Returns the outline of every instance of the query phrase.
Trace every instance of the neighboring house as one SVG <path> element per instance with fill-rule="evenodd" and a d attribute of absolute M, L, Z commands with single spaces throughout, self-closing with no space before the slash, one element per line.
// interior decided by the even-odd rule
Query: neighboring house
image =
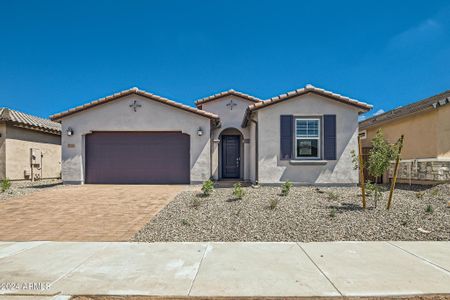
<path fill-rule="evenodd" d="M 358 174 L 352 167 L 351 150 L 357 150 L 358 115 L 369 110 L 371 106 L 349 98 L 307 85 L 306 87 L 265 101 L 233 90 L 218 94 L 196 101 L 197 109 L 133 88 L 51 116 L 52 120 L 62 123 L 62 174 L 64 183 L 197 183 L 212 178 L 216 180 L 235 179 L 270 184 L 289 180 L 296 183 L 313 184 L 355 184 L 358 180 Z"/>
<path fill-rule="evenodd" d="M 387 141 L 394 143 L 404 134 L 404 144 L 401 155 L 401 161 L 399 169 L 398 178 L 399 182 L 408 183 L 431 184 L 450 180 L 450 90 L 426 99 L 381 114 L 360 122 L 360 134 L 362 138 L 363 152 L 367 154 L 370 150 L 372 140 L 378 130 L 382 130 Z M 386 182 L 392 177 L 393 171 L 391 166 L 391 170 L 384 176 L 383 181 Z"/>
<path fill-rule="evenodd" d="M 6 108 L 0 108 L 0 179 L 19 180 L 34 180 L 50 178 L 60 178 L 61 174 L 61 137 L 60 124 L 55 122 Z"/>

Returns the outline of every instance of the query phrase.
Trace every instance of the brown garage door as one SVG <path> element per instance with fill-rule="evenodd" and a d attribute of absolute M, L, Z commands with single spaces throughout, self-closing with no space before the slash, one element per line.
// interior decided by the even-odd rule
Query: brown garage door
<path fill-rule="evenodd" d="M 141 184 L 190 183 L 190 136 L 179 132 L 95 132 L 86 136 L 85 144 L 86 170 L 86 183 Z"/>

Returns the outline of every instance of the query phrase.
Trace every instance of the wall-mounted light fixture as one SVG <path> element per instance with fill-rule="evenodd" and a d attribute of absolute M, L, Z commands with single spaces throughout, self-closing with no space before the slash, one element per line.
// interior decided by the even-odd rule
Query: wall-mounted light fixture
<path fill-rule="evenodd" d="M 203 134 L 203 129 L 200 127 L 199 127 L 197 132 L 198 136 L 202 136 Z"/>
<path fill-rule="evenodd" d="M 74 132 L 72 128 L 70 126 L 66 131 L 67 136 L 72 136 Z"/>

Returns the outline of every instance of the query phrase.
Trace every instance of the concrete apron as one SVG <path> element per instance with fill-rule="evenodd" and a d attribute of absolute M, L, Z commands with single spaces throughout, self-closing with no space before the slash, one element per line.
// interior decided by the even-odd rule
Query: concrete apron
<path fill-rule="evenodd" d="M 94 243 L 68 242 L 24 242 L 20 243 L 0 242 L 0 294 L 0 300 L 7 295 L 37 295 L 41 296 L 68 295 L 142 295 L 165 296 L 361 296 L 390 296 L 401 295 L 450 294 L 450 242 L 337 242 L 315 243 Z M 1 285 L 11 284 L 8 289 Z"/>

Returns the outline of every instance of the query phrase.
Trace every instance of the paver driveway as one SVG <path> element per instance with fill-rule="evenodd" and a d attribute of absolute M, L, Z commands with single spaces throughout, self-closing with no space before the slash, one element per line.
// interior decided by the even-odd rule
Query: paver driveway
<path fill-rule="evenodd" d="M 0 202 L 0 241 L 22 241 L 39 240 L 62 241 L 127 241 L 144 225 L 181 191 L 192 187 L 187 186 L 170 185 L 85 185 L 81 186 L 69 186 L 58 189 L 37 192 L 32 194 Z"/>

